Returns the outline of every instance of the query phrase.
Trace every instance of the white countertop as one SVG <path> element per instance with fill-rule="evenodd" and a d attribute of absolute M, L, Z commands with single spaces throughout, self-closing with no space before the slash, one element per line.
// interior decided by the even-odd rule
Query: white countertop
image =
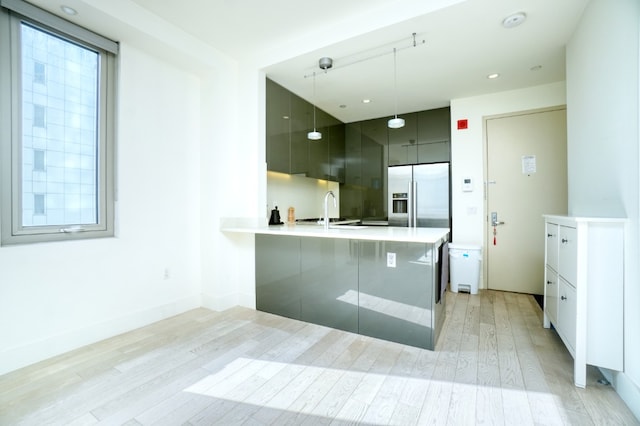
<path fill-rule="evenodd" d="M 381 226 L 347 226 L 333 225 L 326 231 L 322 225 L 312 224 L 299 224 L 267 225 L 263 220 L 230 218 L 221 220 L 221 231 L 232 233 L 244 233 L 311 237 L 367 240 L 413 242 L 434 244 L 446 240 L 449 233 L 449 228 L 416 228 Z"/>
<path fill-rule="evenodd" d="M 551 214 L 543 214 L 543 218 L 550 220 L 562 221 L 583 222 L 589 222 L 612 223 L 623 223 L 628 221 L 628 219 L 623 217 L 600 217 L 578 216 L 561 215 Z"/>

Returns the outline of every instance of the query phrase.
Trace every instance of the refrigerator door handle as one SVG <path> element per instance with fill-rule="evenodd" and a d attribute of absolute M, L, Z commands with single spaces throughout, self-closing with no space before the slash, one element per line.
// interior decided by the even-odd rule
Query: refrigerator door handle
<path fill-rule="evenodd" d="M 407 226 L 410 227 L 412 226 L 413 216 L 413 201 L 412 182 L 410 179 L 408 183 L 407 202 Z"/>
<path fill-rule="evenodd" d="M 418 202 L 417 197 L 418 192 L 417 189 L 418 182 L 414 180 L 412 183 L 412 220 L 410 224 L 411 227 L 417 227 Z"/>

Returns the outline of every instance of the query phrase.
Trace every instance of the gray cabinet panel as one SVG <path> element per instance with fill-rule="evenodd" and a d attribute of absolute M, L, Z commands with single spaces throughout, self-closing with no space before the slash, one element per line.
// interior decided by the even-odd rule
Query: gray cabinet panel
<path fill-rule="evenodd" d="M 386 170 L 385 160 L 387 141 L 387 119 L 376 119 L 362 122 L 361 152 L 362 158 L 362 167 L 363 213 L 362 219 L 382 219 L 386 217 L 386 186 L 385 182 Z"/>
<path fill-rule="evenodd" d="M 345 125 L 335 118 L 331 117 L 330 124 L 328 129 L 329 139 L 329 160 L 330 168 L 328 180 L 335 181 L 341 183 L 345 183 Z"/>
<path fill-rule="evenodd" d="M 290 153 L 291 163 L 290 174 L 307 174 L 309 171 L 309 141 L 307 137 L 308 132 L 312 130 L 313 124 L 313 113 L 312 106 L 303 99 L 293 94 L 290 95 L 291 103 L 291 138 Z"/>
<path fill-rule="evenodd" d="M 290 117 L 290 99 L 289 92 L 280 86 L 268 79 L 266 79 L 266 158 L 269 170 L 284 173 L 289 173 L 290 169 Z"/>
<path fill-rule="evenodd" d="M 259 310 L 272 313 L 291 318 L 300 319 L 300 301 L 301 297 L 300 278 L 300 238 L 287 236 L 273 236 L 256 234 L 255 240 L 256 308 Z"/>
<path fill-rule="evenodd" d="M 434 298 L 434 279 L 433 256 L 430 245 L 415 243 L 360 241 L 359 320 L 359 330 L 361 334 L 419 347 L 433 349 L 434 343 L 434 315 L 432 311 Z M 387 266 L 389 252 L 395 254 L 395 267 Z"/>
<path fill-rule="evenodd" d="M 306 176 L 319 179 L 327 179 L 329 172 L 329 138 L 328 125 L 330 116 L 326 113 L 320 110 L 316 109 L 316 129 L 323 134 L 321 140 L 307 140 L 309 159 L 309 174 Z"/>
<path fill-rule="evenodd" d="M 417 123 L 417 149 L 418 163 L 425 163 L 446 162 L 450 161 L 450 144 L 451 136 L 450 107 L 424 111 L 417 113 L 418 118 Z"/>
<path fill-rule="evenodd" d="M 352 332 L 358 332 L 358 307 L 357 303 L 358 275 L 358 242 L 353 240 L 318 238 L 301 238 L 301 265 L 300 286 L 302 291 L 301 298 L 301 320 Z"/>
<path fill-rule="evenodd" d="M 417 141 L 418 137 L 417 132 L 418 132 L 417 121 L 418 116 L 417 113 L 401 114 L 401 116 L 405 121 L 405 126 L 398 129 L 388 129 L 389 136 L 388 140 L 389 154 L 388 164 L 391 166 L 396 165 L 412 165 L 418 163 L 418 146 Z"/>
<path fill-rule="evenodd" d="M 345 124 L 345 177 L 344 184 L 340 186 L 340 217 L 361 219 L 363 215 L 363 198 L 362 175 L 361 124 L 361 122 Z"/>

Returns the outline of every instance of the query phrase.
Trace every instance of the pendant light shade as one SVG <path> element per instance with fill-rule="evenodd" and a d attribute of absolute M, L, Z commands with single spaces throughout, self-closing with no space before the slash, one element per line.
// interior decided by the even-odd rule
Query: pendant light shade
<path fill-rule="evenodd" d="M 308 132 L 307 136 L 309 140 L 319 140 L 322 138 L 322 134 L 314 129 L 314 131 Z"/>
<path fill-rule="evenodd" d="M 323 137 L 322 136 L 321 132 L 317 131 L 316 128 L 316 110 L 315 103 L 316 93 L 316 89 L 315 82 L 316 74 L 314 71 L 313 76 L 313 131 L 309 132 L 308 131 L 307 138 L 310 140 L 319 140 Z"/>
<path fill-rule="evenodd" d="M 404 127 L 405 123 L 405 121 L 403 118 L 399 118 L 396 116 L 397 117 L 388 120 L 388 127 L 393 129 L 400 128 Z"/>
<path fill-rule="evenodd" d="M 405 123 L 405 120 L 401 118 L 398 118 L 397 113 L 397 68 L 396 57 L 397 53 L 396 48 L 393 49 L 394 61 L 394 84 L 395 106 L 395 113 L 394 118 L 388 120 L 388 127 L 395 129 L 404 127 Z"/>

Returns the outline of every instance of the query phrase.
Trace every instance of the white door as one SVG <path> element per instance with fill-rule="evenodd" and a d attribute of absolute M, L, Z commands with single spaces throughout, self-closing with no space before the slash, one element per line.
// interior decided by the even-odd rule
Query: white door
<path fill-rule="evenodd" d="M 567 204 L 566 110 L 562 108 L 486 119 L 486 211 L 487 215 L 485 252 L 486 278 L 487 287 L 491 289 L 533 294 L 544 294 L 544 227 L 543 214 L 566 214 Z M 492 213 L 497 217 L 494 224 Z"/>

